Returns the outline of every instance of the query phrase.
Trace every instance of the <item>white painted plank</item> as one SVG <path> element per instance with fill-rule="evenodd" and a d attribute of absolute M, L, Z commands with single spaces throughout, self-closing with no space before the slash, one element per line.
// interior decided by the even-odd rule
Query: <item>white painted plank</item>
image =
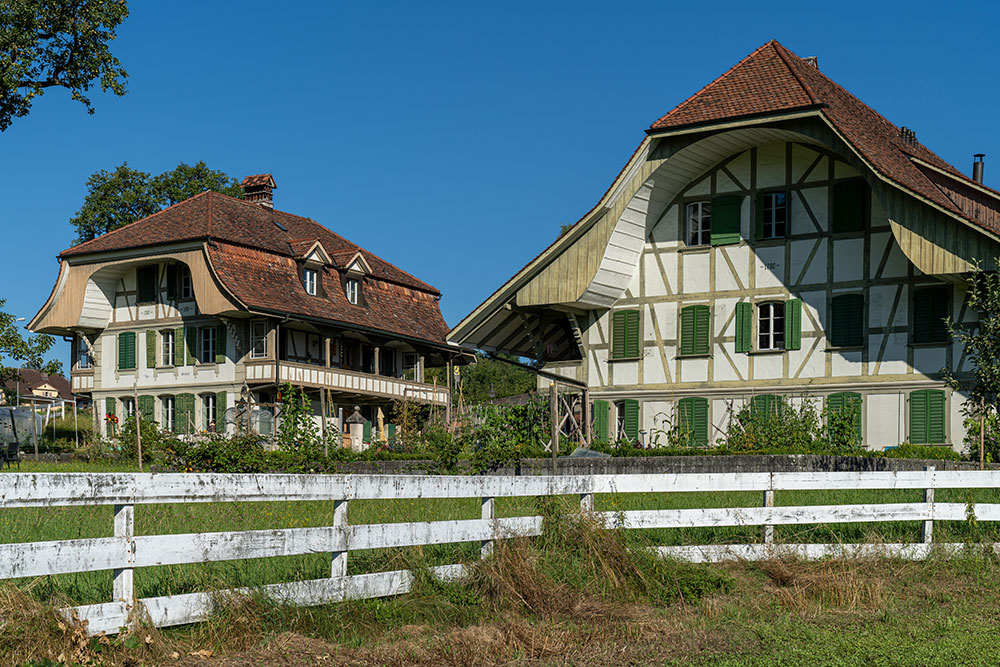
<path fill-rule="evenodd" d="M 623 528 L 670 528 L 724 526 L 746 526 L 792 524 L 796 525 L 809 524 L 900 521 L 932 519 L 932 506 L 924 503 L 900 503 L 873 505 L 840 505 L 777 507 L 709 508 L 673 510 L 645 510 L 599 513 L 610 527 L 624 521 Z"/>
<path fill-rule="evenodd" d="M 131 567 L 131 555 L 128 541 L 120 538 L 97 538 L 91 539 L 4 544 L 0 544 L 0 579 L 17 578 Z"/>

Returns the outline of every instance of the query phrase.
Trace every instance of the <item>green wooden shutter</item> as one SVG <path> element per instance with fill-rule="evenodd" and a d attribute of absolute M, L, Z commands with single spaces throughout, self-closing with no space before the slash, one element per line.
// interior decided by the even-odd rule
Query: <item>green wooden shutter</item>
<path fill-rule="evenodd" d="M 863 345 L 865 308 L 863 294 L 841 294 L 833 297 L 831 301 L 831 317 L 830 344 L 835 347 L 858 346 Z"/>
<path fill-rule="evenodd" d="M 742 197 L 738 195 L 725 195 L 712 198 L 711 221 L 711 245 L 735 244 L 740 242 L 740 213 Z"/>
<path fill-rule="evenodd" d="M 227 351 L 227 327 L 223 324 L 217 325 L 216 346 L 216 353 L 215 362 L 220 365 L 226 361 Z"/>
<path fill-rule="evenodd" d="M 122 370 L 128 368 L 127 363 L 127 351 L 126 332 L 123 332 L 118 335 L 118 370 Z"/>
<path fill-rule="evenodd" d="M 156 367 L 156 332 L 153 330 L 146 330 L 146 362 L 147 368 L 152 369 Z"/>
<path fill-rule="evenodd" d="M 696 316 L 694 306 L 689 306 L 681 309 L 680 352 L 683 355 L 687 355 L 694 354 L 695 346 L 695 322 Z"/>
<path fill-rule="evenodd" d="M 138 398 L 138 404 L 137 406 L 139 414 L 142 420 L 152 422 L 154 421 L 154 400 L 153 396 L 147 395 L 140 395 Z"/>
<path fill-rule="evenodd" d="M 736 334 L 735 351 L 739 353 L 746 353 L 752 351 L 752 305 L 748 302 L 737 302 L 735 309 L 735 318 Z"/>
<path fill-rule="evenodd" d="M 594 427 L 593 437 L 599 441 L 605 442 L 609 441 L 609 426 L 610 406 L 608 402 L 603 400 L 593 400 Z"/>
<path fill-rule="evenodd" d="M 695 354 L 708 354 L 710 351 L 710 310 L 709 306 L 701 305 L 695 307 L 695 323 L 694 327 L 695 350 Z"/>
<path fill-rule="evenodd" d="M 626 320 L 625 311 L 615 311 L 612 316 L 612 359 L 618 359 L 625 358 Z"/>
<path fill-rule="evenodd" d="M 169 264 L 166 268 L 166 293 L 168 302 L 176 300 L 177 294 L 178 277 L 177 264 Z"/>
<path fill-rule="evenodd" d="M 757 418 L 765 418 L 783 414 L 783 405 L 782 397 L 769 394 L 754 395 L 751 399 L 751 416 Z"/>
<path fill-rule="evenodd" d="M 395 442 L 396 430 L 397 428 L 395 424 L 391 423 L 386 424 L 387 432 L 387 437 L 389 442 Z"/>
<path fill-rule="evenodd" d="M 197 348 L 198 329 L 194 327 L 187 327 L 185 337 L 186 345 L 186 365 L 194 365 L 198 359 Z"/>
<path fill-rule="evenodd" d="M 944 391 L 940 390 L 927 390 L 927 430 L 928 442 L 935 444 L 942 444 L 946 442 L 945 427 L 945 411 L 946 395 Z"/>
<path fill-rule="evenodd" d="M 867 207 L 868 190 L 865 182 L 861 178 L 848 181 L 843 181 L 835 184 L 833 190 L 832 233 L 863 231 L 865 226 Z"/>
<path fill-rule="evenodd" d="M 927 394 L 927 390 L 912 391 L 909 396 L 909 442 L 916 444 L 925 444 L 929 442 L 927 425 L 928 423 Z"/>
<path fill-rule="evenodd" d="M 217 425 L 225 423 L 225 413 L 227 409 L 227 391 L 216 392 L 216 419 Z"/>
<path fill-rule="evenodd" d="M 116 415 L 116 398 L 106 398 L 105 401 L 105 411 L 106 415 Z"/>
<path fill-rule="evenodd" d="M 157 301 L 157 287 L 158 267 L 154 266 L 146 266 L 137 268 L 136 277 L 137 303 L 148 303 Z"/>
<path fill-rule="evenodd" d="M 175 409 L 174 432 L 180 434 L 193 433 L 194 406 L 195 400 L 194 394 L 186 393 L 184 394 L 179 394 L 175 396 Z M 189 424 L 189 417 L 191 421 Z"/>
<path fill-rule="evenodd" d="M 627 357 L 632 358 L 640 357 L 640 311 L 636 310 L 625 311 L 625 320 L 626 324 L 625 331 L 625 353 Z"/>
<path fill-rule="evenodd" d="M 785 348 L 789 350 L 797 350 L 801 348 L 801 311 L 802 303 L 800 299 L 791 299 L 785 302 Z"/>
<path fill-rule="evenodd" d="M 366 420 L 363 425 L 363 432 L 362 441 L 365 443 L 371 443 L 372 424 L 370 420 Z"/>
<path fill-rule="evenodd" d="M 627 439 L 631 441 L 637 441 L 639 429 L 639 404 L 637 400 L 631 399 L 627 399 L 622 402 L 622 408 L 624 412 L 624 434 Z"/>
<path fill-rule="evenodd" d="M 185 337 L 184 328 L 176 328 L 174 332 L 174 356 L 173 365 L 178 366 L 184 366 L 185 346 Z"/>
<path fill-rule="evenodd" d="M 761 240 L 764 236 L 763 226 L 765 210 L 764 212 L 765 194 L 762 190 L 756 193 L 755 202 L 754 227 L 754 236 L 755 240 Z"/>
<path fill-rule="evenodd" d="M 827 396 L 827 409 L 830 414 L 837 413 L 849 409 L 855 410 L 854 417 L 854 426 L 858 443 L 862 438 L 862 432 L 861 409 L 863 399 L 861 394 L 854 392 L 839 392 Z"/>
<path fill-rule="evenodd" d="M 708 442 L 709 427 L 708 422 L 708 399 L 701 397 L 689 397 L 678 400 L 678 423 L 682 437 L 686 440 L 688 445 L 706 446 Z"/>

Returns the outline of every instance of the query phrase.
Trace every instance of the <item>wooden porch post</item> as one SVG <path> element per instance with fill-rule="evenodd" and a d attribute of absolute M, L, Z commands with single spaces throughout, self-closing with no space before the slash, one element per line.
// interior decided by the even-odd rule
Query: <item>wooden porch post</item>
<path fill-rule="evenodd" d="M 421 354 L 418 359 L 417 380 L 418 382 L 423 383 L 425 382 L 425 378 L 424 374 L 425 368 L 424 369 L 425 361 L 425 357 Z"/>
<path fill-rule="evenodd" d="M 331 341 L 329 336 L 324 336 L 324 364 L 328 369 L 331 365 Z"/>
<path fill-rule="evenodd" d="M 380 346 L 373 346 L 374 363 L 373 374 L 376 375 L 380 375 L 380 364 L 381 350 Z"/>

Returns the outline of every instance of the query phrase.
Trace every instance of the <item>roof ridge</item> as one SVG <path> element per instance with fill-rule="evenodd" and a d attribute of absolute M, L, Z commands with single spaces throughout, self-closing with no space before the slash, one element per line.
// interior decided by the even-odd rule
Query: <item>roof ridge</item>
<path fill-rule="evenodd" d="M 213 191 L 206 190 L 189 198 L 173 204 L 167 207 L 110 231 L 76 245 L 70 247 L 60 253 L 60 255 L 71 250 L 75 251 L 83 247 L 93 243 L 101 239 L 104 239 L 117 233 L 138 223 L 147 221 L 176 207 L 208 194 Z"/>
<path fill-rule="evenodd" d="M 727 76 L 735 70 L 774 42 L 776 41 L 772 39 L 756 49 L 730 68 L 684 100 L 654 122 L 652 125 L 654 127 L 672 114 L 673 114 L 697 97 L 707 89 Z"/>
<path fill-rule="evenodd" d="M 821 102 L 816 95 L 809 84 L 804 79 L 795 66 L 794 68 L 789 60 L 790 56 L 795 58 L 801 60 L 799 56 L 785 47 L 776 40 L 771 40 L 775 48 L 775 51 L 793 76 L 803 89 L 813 104 L 820 104 Z"/>

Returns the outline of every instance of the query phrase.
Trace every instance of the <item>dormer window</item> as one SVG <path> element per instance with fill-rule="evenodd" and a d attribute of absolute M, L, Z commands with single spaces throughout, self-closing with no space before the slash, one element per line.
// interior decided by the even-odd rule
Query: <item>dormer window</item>
<path fill-rule="evenodd" d="M 351 304 L 357 305 L 359 301 L 359 295 L 360 285 L 358 279 L 348 278 L 346 281 L 345 288 L 347 299 Z"/>
<path fill-rule="evenodd" d="M 303 272 L 303 279 L 305 290 L 309 295 L 317 295 L 317 271 L 314 269 L 305 268 Z"/>

